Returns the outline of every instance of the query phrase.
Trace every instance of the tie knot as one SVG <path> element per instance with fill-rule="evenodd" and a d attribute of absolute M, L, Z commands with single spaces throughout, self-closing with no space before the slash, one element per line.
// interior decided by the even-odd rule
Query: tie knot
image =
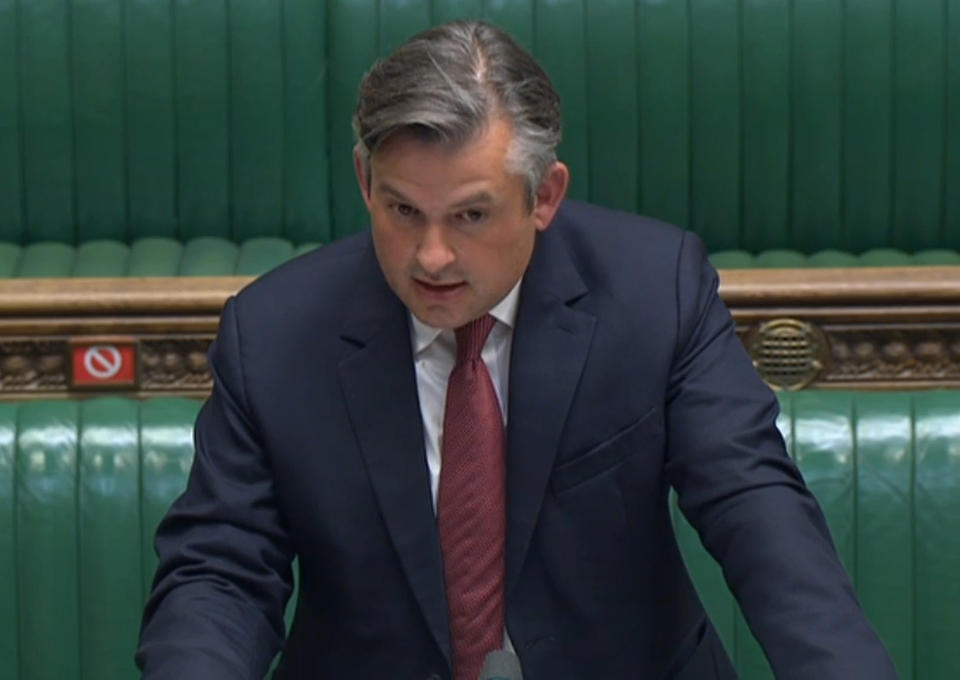
<path fill-rule="evenodd" d="M 457 363 L 480 359 L 483 347 L 489 334 L 495 323 L 495 318 L 488 314 L 455 329 L 455 333 L 457 348 Z"/>

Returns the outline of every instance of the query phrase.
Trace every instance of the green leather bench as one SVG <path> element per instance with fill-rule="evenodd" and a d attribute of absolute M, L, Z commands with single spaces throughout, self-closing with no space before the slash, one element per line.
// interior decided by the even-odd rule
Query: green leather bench
<path fill-rule="evenodd" d="M 142 606 L 155 566 L 151 535 L 163 513 L 183 487 L 192 457 L 191 429 L 200 403 L 182 399 L 132 400 L 101 398 L 87 401 L 0 403 L 0 680 L 115 680 L 137 677 L 132 661 Z M 789 447 L 826 512 L 836 543 L 867 611 L 890 650 L 904 680 L 953 678 L 960 663 L 960 479 L 960 394 L 953 392 L 849 393 L 812 391 L 781 395 L 783 410 L 779 423 Z M 768 678 L 771 673 L 714 566 L 687 525 L 678 518 L 678 539 L 712 618 L 745 679 Z"/>
<path fill-rule="evenodd" d="M 198 237 L 184 243 L 171 238 L 147 237 L 138 239 L 129 245 L 117 241 L 104 239 L 88 241 L 78 246 L 49 242 L 36 243 L 23 246 L 0 242 L 0 278 L 142 277 L 201 276 L 257 276 L 293 257 L 320 246 L 320 243 L 306 243 L 296 246 L 289 240 L 275 237 L 252 238 L 238 244 L 222 237 Z M 929 249 L 912 253 L 890 248 L 874 248 L 858 255 L 829 249 L 807 254 L 797 250 L 775 249 L 752 253 L 742 250 L 726 250 L 712 253 L 710 259 L 717 269 L 816 268 L 847 267 L 892 267 L 960 265 L 960 253 L 947 249 Z"/>
<path fill-rule="evenodd" d="M 699 232 L 711 251 L 795 250 L 798 258 L 828 249 L 850 255 L 893 246 L 908 256 L 927 249 L 960 249 L 960 12 L 945 12 L 946 0 L 823 2 L 819 0 L 340 0 L 233 0 L 226 2 L 0 0 L 0 244 L 0 276 L 143 275 L 254 273 L 304 247 L 363 229 L 367 220 L 352 176 L 350 119 L 357 82 L 370 63 L 417 30 L 455 17 L 479 16 L 504 26 L 534 52 L 554 78 L 565 105 L 566 135 L 559 153 L 573 169 L 572 196 L 658 217 Z M 222 239 L 215 248 L 195 244 L 204 238 Z"/>

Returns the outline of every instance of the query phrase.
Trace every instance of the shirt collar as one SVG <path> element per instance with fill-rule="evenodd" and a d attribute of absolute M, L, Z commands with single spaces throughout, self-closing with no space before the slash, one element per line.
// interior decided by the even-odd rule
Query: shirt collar
<path fill-rule="evenodd" d="M 512 329 L 516 318 L 519 296 L 519 291 L 522 281 L 522 277 L 504 298 L 488 312 L 492 316 L 499 322 Z M 414 315 L 408 312 L 411 320 L 414 353 L 419 354 L 434 342 L 442 334 L 442 329 L 436 328 L 423 323 Z"/>

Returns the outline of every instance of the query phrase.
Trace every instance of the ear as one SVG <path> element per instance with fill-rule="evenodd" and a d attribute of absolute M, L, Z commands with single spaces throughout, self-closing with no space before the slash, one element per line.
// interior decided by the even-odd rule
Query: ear
<path fill-rule="evenodd" d="M 355 173 L 361 193 L 362 197 L 369 211 L 371 202 L 370 195 L 370 188 L 367 173 L 364 167 L 361 154 L 358 148 L 354 146 L 353 155 L 353 162 Z"/>
<path fill-rule="evenodd" d="M 537 231 L 543 231 L 548 227 L 565 196 L 569 185 L 570 173 L 566 165 L 560 162 L 555 162 L 548 169 L 541 184 L 536 193 L 535 204 L 532 214 Z"/>

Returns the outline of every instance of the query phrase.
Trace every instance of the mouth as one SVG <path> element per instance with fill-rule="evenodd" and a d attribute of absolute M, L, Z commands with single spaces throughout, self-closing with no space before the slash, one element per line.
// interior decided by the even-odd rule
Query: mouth
<path fill-rule="evenodd" d="M 430 297 L 437 298 L 444 298 L 453 296 L 467 286 L 465 282 L 459 282 L 446 284 L 432 283 L 424 281 L 420 279 L 414 279 L 415 285 L 420 292 Z"/>

